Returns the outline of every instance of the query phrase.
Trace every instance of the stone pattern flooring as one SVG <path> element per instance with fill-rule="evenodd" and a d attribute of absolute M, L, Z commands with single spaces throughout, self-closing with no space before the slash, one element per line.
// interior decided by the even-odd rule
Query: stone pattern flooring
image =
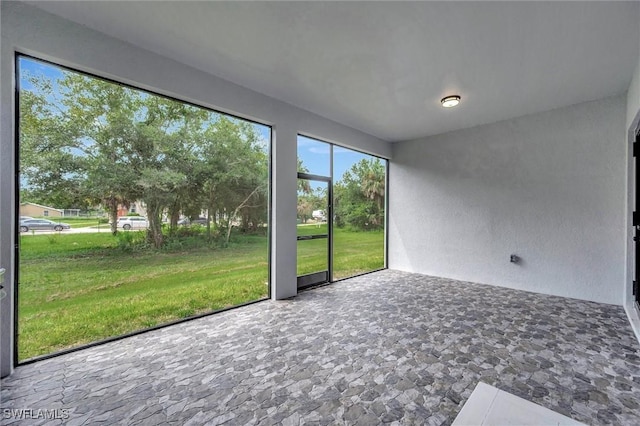
<path fill-rule="evenodd" d="M 17 368 L 13 375 L 2 381 L 1 408 L 69 409 L 69 425 L 86 424 L 231 424 L 290 425 L 307 424 L 451 424 L 479 380 L 588 424 L 640 424 L 640 348 L 620 307 L 387 270 L 304 292 L 289 301 L 264 302 Z M 5 424 L 27 424 L 11 418 L 3 418 Z M 30 423 L 53 424 L 49 419 Z"/>

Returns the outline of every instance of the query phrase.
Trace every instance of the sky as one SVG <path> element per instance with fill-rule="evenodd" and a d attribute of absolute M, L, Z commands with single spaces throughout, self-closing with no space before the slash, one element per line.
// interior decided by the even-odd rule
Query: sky
<path fill-rule="evenodd" d="M 43 75 L 52 79 L 61 78 L 63 75 L 61 69 L 43 62 L 38 61 L 27 57 L 21 56 L 19 59 L 19 71 L 27 71 L 34 75 Z M 21 73 L 20 78 L 21 76 L 20 84 L 22 89 L 29 89 L 33 88 L 25 78 L 25 75 Z"/>
<path fill-rule="evenodd" d="M 302 136 L 298 136 L 298 157 L 306 168 L 310 174 L 325 176 L 330 177 L 330 144 L 328 143 Z M 363 159 L 377 158 L 376 157 L 338 146 L 334 145 L 333 153 L 334 159 L 333 168 L 334 182 L 340 181 L 344 173 L 352 167 L 352 165 Z"/>
<path fill-rule="evenodd" d="M 298 136 L 298 157 L 311 174 L 330 177 L 330 144 L 328 143 L 302 136 Z M 42 75 L 54 81 L 63 76 L 63 69 L 47 63 L 22 56 L 19 58 L 20 82 L 21 89 L 26 90 L 32 89 L 31 85 L 25 77 L 29 75 Z M 341 180 L 342 176 L 354 164 L 363 159 L 376 158 L 369 155 L 334 145 L 333 154 L 334 182 Z M 271 127 L 254 123 L 255 130 L 261 135 L 266 144 L 271 139 Z M 314 188 L 320 185 L 312 183 Z"/>

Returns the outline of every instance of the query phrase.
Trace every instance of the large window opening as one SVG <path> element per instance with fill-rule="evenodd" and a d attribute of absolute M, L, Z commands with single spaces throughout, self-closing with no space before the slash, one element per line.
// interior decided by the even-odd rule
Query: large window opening
<path fill-rule="evenodd" d="M 371 155 L 336 146 L 333 150 L 334 187 L 333 194 L 333 264 L 332 279 L 337 280 L 385 268 L 386 264 L 385 256 L 386 208 L 386 187 L 387 161 Z"/>
<path fill-rule="evenodd" d="M 265 126 L 20 55 L 17 59 L 18 105 L 18 222 L 15 229 L 18 234 L 17 358 L 20 362 L 126 334 L 266 298 L 269 294 L 268 250 L 271 128 Z"/>
<path fill-rule="evenodd" d="M 298 243 L 297 256 L 298 286 L 303 287 L 346 278 L 386 268 L 385 256 L 387 161 L 377 157 L 303 136 L 298 136 L 298 179 L 297 234 Z"/>

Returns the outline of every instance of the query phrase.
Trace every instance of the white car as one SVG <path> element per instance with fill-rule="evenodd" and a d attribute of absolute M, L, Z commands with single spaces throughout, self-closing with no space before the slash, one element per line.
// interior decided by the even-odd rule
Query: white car
<path fill-rule="evenodd" d="M 149 225 L 147 218 L 138 216 L 126 216 L 124 217 L 119 217 L 117 221 L 117 228 L 121 228 L 125 230 L 138 229 L 147 229 Z"/>

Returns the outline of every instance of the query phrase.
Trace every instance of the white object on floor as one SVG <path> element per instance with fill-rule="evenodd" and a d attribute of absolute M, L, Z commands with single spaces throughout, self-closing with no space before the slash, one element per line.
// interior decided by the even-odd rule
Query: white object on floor
<path fill-rule="evenodd" d="M 537 426 L 548 425 L 581 425 L 585 425 L 568 417 L 484 383 L 479 382 L 451 426 L 476 425 L 496 426 L 509 425 L 533 425 Z"/>

